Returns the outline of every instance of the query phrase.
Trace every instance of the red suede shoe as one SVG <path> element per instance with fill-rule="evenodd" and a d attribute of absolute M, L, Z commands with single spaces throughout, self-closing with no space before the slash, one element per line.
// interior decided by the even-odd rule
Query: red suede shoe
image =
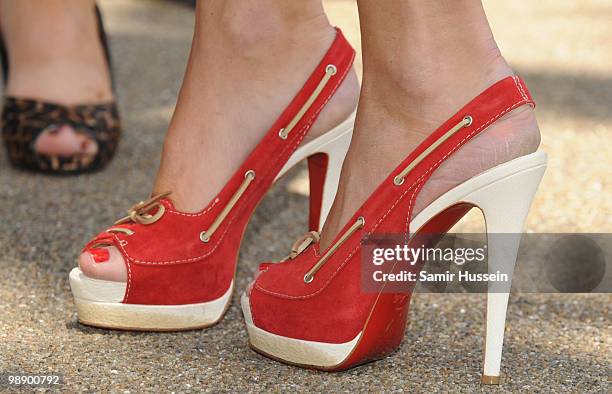
<path fill-rule="evenodd" d="M 434 170 L 464 144 L 513 109 L 533 102 L 523 82 L 517 77 L 509 77 L 496 83 L 480 94 L 442 125 L 398 166 L 358 210 L 326 250 L 319 250 L 318 235 L 312 232 L 296 242 L 291 255 L 280 263 L 262 265 L 260 273 L 242 298 L 242 305 L 252 348 L 268 356 L 292 364 L 329 371 L 343 370 L 387 355 L 398 347 L 404 334 L 411 291 L 390 290 L 388 281 L 375 291 L 364 289 L 362 259 L 371 265 L 366 246 L 387 234 L 405 234 L 409 245 L 419 247 L 419 235 L 445 232 L 474 206 L 480 208 L 485 215 L 488 233 L 520 233 L 532 199 L 546 166 L 546 155 L 539 151 L 499 165 L 472 178 L 439 197 L 410 221 L 414 201 Z M 498 380 L 506 309 L 510 282 L 494 289 L 489 288 L 485 361 L 485 380 L 491 384 Z M 512 273 L 520 237 L 512 241 L 493 244 L 489 237 L 489 272 L 495 272 L 501 267 Z M 400 264 L 395 262 L 385 273 L 398 273 Z M 421 267 L 417 264 L 414 269 L 417 274 Z"/>
<path fill-rule="evenodd" d="M 201 211 L 195 214 L 178 212 L 166 194 L 153 197 L 132 207 L 127 216 L 89 242 L 84 249 L 96 252 L 100 246 L 115 246 L 121 253 L 127 265 L 127 283 L 105 281 L 89 278 L 77 267 L 70 274 L 70 282 L 80 322 L 101 327 L 140 330 L 180 330 L 206 327 L 219 321 L 230 303 L 239 248 L 247 224 L 255 208 L 276 179 L 302 159 L 309 158 L 311 190 L 311 226 L 315 229 L 325 219 L 335 195 L 341 166 L 351 138 L 354 114 L 330 131 L 306 144 L 300 144 L 321 111 L 343 81 L 352 66 L 355 52 L 337 28 L 336 38 L 326 54 L 305 84 L 262 140 L 215 198 Z"/>

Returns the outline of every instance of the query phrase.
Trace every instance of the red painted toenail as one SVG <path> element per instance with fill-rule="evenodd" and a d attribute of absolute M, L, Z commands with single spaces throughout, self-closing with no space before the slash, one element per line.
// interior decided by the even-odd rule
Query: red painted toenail
<path fill-rule="evenodd" d="M 108 249 L 93 249 L 89 250 L 89 252 L 92 256 L 95 262 L 98 263 L 102 263 L 108 261 L 110 256 Z"/>

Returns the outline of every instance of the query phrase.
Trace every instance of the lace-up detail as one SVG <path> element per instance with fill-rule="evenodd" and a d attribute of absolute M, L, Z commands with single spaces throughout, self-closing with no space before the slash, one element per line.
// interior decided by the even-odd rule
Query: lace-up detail
<path fill-rule="evenodd" d="M 200 233 L 200 240 L 205 243 L 209 241 L 212 236 L 227 216 L 243 194 L 244 194 L 248 187 L 255 178 L 255 171 L 250 170 L 245 173 L 243 181 L 238 189 L 231 198 L 227 204 L 222 211 L 208 229 Z"/>
<path fill-rule="evenodd" d="M 127 216 L 120 219 L 114 223 L 117 225 L 132 222 L 144 225 L 152 224 L 159 220 L 163 215 L 165 211 L 165 206 L 159 201 L 172 193 L 170 191 L 153 196 L 147 200 L 141 201 L 130 208 Z M 150 211 L 156 208 L 156 211 L 150 215 Z M 120 231 L 116 228 L 112 228 L 107 231 L 115 230 Z M 121 232 L 125 232 L 122 229 Z"/>
<path fill-rule="evenodd" d="M 319 96 L 333 75 L 337 74 L 337 67 L 332 64 L 328 64 L 325 69 L 325 74 L 313 92 L 297 113 L 289 123 L 286 127 L 282 128 L 279 132 L 279 137 L 284 140 L 288 137 L 289 134 L 294 128 Z"/>
<path fill-rule="evenodd" d="M 411 171 L 430 154 L 439 146 L 451 137 L 462 128 L 467 127 L 471 125 L 473 121 L 472 117 L 468 115 L 464 117 L 461 121 L 454 126 L 437 140 L 423 151 L 422 153 L 407 166 L 396 176 L 395 176 L 393 181 L 396 186 L 403 185 L 405 176 Z"/>
<path fill-rule="evenodd" d="M 310 231 L 302 236 L 296 240 L 292 246 L 291 252 L 283 261 L 294 259 L 312 244 L 319 242 L 320 238 L 320 233 L 316 231 Z"/>
<path fill-rule="evenodd" d="M 342 234 L 339 240 L 335 242 L 332 246 L 328 248 L 325 254 L 321 258 L 304 276 L 304 283 L 310 283 L 314 280 L 314 276 L 316 273 L 345 241 L 354 233 L 365 225 L 365 220 L 361 215 L 346 232 Z M 306 234 L 296 241 L 293 246 L 291 254 L 287 257 L 292 260 L 306 249 L 313 243 L 318 243 L 320 238 L 319 233 L 314 231 Z"/>

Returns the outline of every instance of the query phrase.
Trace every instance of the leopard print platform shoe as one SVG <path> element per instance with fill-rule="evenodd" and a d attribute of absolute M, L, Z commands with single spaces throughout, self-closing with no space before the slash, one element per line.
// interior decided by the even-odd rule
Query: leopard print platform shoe
<path fill-rule="evenodd" d="M 95 171 L 103 168 L 113 159 L 121 134 L 120 117 L 115 101 L 100 103 L 68 106 L 34 99 L 5 96 L 1 117 L 2 137 L 10 162 L 17 167 L 41 172 L 67 175 Z M 84 152 L 68 156 L 55 155 L 51 156 L 39 153 L 35 150 L 35 144 L 39 136 L 46 132 L 55 133 L 65 126 L 71 127 L 74 131 L 90 138 L 96 145 L 95 152 Z M 100 38 L 112 80 L 112 73 L 109 49 L 100 11 L 96 6 L 96 14 Z M 0 39 L 0 53 L 2 60 L 2 67 L 5 84 L 8 78 L 8 63 L 7 50 Z"/>

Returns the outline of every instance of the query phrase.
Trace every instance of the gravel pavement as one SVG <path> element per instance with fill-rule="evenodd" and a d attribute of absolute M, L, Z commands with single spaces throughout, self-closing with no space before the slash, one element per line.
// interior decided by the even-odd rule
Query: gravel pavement
<path fill-rule="evenodd" d="M 64 391 L 144 392 L 237 391 L 324 391 L 328 392 L 431 391 L 538 391 L 609 392 L 611 331 L 610 322 L 610 295 L 513 294 L 509 310 L 503 366 L 504 385 L 487 389 L 479 385 L 482 355 L 484 295 L 418 294 L 413 301 L 404 344 L 392 357 L 342 373 L 322 373 L 299 369 L 268 360 L 249 349 L 237 297 L 222 323 L 203 331 L 163 334 L 135 333 L 95 329 L 78 324 L 66 277 L 83 243 L 132 204 L 148 194 L 188 54 L 193 25 L 193 11 L 181 2 L 102 0 L 114 53 L 118 90 L 126 133 L 116 160 L 106 172 L 75 178 L 49 177 L 11 170 L 4 151 L 0 152 L 0 306 L 0 372 L 61 373 L 65 375 Z M 612 102 L 612 4 L 608 1 L 499 1 L 486 2 L 492 25 L 506 57 L 526 79 L 537 101 L 544 148 L 550 155 L 550 166 L 527 223 L 529 232 L 612 232 L 611 166 Z M 305 169 L 301 166 L 280 181 L 255 214 L 243 243 L 236 285 L 241 291 L 261 260 L 283 256 L 306 225 Z M 352 1 L 328 0 L 326 4 L 333 22 L 341 26 L 355 45 L 359 45 L 355 6 Z M 468 230 L 478 218 L 470 218 L 463 226 Z"/>

